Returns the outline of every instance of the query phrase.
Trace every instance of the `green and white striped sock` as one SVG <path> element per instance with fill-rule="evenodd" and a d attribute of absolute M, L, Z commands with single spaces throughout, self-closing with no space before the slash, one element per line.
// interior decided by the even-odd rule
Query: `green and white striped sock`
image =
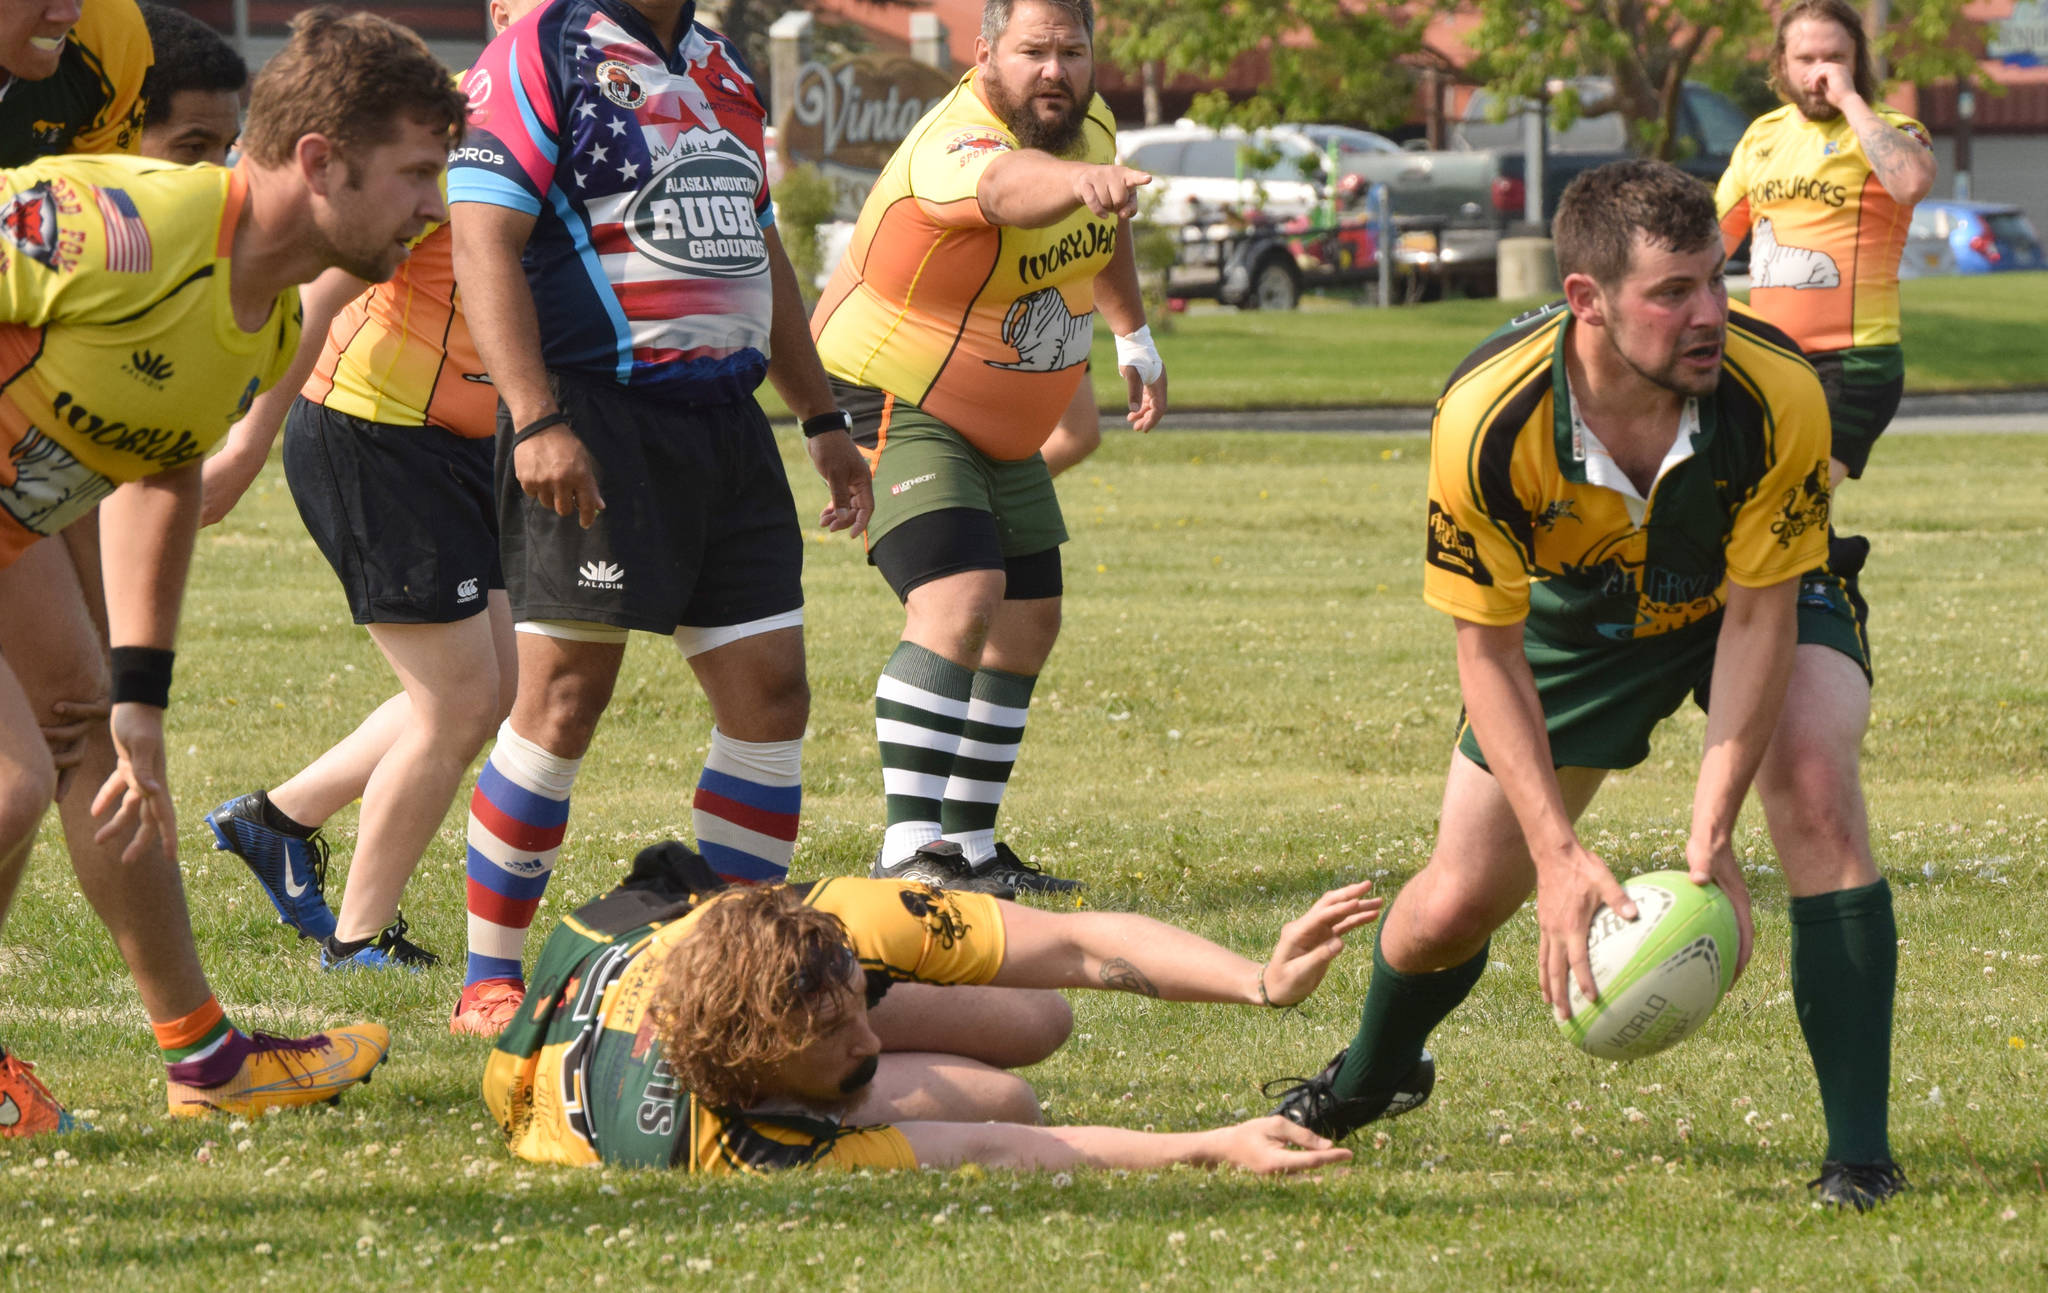
<path fill-rule="evenodd" d="M 883 771 L 886 802 L 886 826 L 881 859 L 890 865 L 906 859 L 920 846 L 941 838 L 940 809 L 968 718 L 969 700 L 975 677 L 974 672 L 912 642 L 900 641 L 878 680 L 875 696 L 877 734 Z"/>
<path fill-rule="evenodd" d="M 976 865 L 994 856 L 994 827 L 1024 732 L 1030 697 L 1037 678 L 983 667 L 974 674 L 964 733 L 945 788 L 939 819 L 945 838 L 960 844 L 968 862 Z"/>

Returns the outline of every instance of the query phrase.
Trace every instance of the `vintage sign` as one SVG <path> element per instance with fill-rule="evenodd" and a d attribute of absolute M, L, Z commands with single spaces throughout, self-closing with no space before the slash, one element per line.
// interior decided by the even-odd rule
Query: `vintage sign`
<path fill-rule="evenodd" d="M 853 220 L 879 173 L 918 120 L 956 85 L 956 78 L 906 56 L 868 54 L 833 63 L 807 62 L 799 69 L 788 120 L 779 124 L 780 149 L 788 164 L 808 163 L 817 167 L 836 187 L 839 218 Z"/>
<path fill-rule="evenodd" d="M 2009 17 L 1987 23 L 1991 33 L 1986 49 L 1986 57 L 2013 67 L 2038 67 L 2048 64 L 2048 3 L 2034 0 L 2015 4 Z"/>

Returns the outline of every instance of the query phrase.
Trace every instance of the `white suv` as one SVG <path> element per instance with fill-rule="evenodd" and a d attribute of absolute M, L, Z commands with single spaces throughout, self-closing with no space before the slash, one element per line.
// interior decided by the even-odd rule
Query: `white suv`
<path fill-rule="evenodd" d="M 1227 215 L 1260 212 L 1275 221 L 1308 214 L 1325 196 L 1319 178 L 1326 169 L 1326 161 L 1316 147 L 1295 133 L 1206 128 L 1184 121 L 1175 125 L 1120 131 L 1117 137 L 1118 159 L 1124 164 L 1150 173 L 1160 197 L 1154 218 L 1163 225 L 1206 224 Z M 1242 155 L 1247 148 L 1278 154 L 1278 161 L 1261 168 L 1249 168 Z"/>

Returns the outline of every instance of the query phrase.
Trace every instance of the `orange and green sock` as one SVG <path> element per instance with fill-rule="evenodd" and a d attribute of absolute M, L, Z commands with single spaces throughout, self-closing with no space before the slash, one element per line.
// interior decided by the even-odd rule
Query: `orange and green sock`
<path fill-rule="evenodd" d="M 241 1067 L 251 1046 L 248 1038 L 230 1024 L 216 998 L 211 996 L 197 1009 L 175 1020 L 151 1023 L 171 1081 L 189 1086 L 214 1087 L 231 1080 Z"/>

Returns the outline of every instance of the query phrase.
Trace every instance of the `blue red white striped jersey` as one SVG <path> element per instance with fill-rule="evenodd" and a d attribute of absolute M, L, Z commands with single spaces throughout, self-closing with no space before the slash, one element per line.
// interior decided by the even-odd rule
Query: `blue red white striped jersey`
<path fill-rule="evenodd" d="M 465 144 L 450 157 L 449 199 L 512 208 L 537 218 L 522 260 L 542 325 L 543 360 L 549 368 L 608 378 L 630 387 L 704 403 L 725 402 L 750 394 L 766 373 L 773 297 L 763 232 L 774 224 L 762 146 L 765 112 L 749 72 L 730 41 L 694 21 L 694 5 L 684 6 L 674 52 L 666 54 L 644 16 L 621 0 L 559 0 L 534 10 L 495 38 L 463 81 L 472 112 Z"/>

